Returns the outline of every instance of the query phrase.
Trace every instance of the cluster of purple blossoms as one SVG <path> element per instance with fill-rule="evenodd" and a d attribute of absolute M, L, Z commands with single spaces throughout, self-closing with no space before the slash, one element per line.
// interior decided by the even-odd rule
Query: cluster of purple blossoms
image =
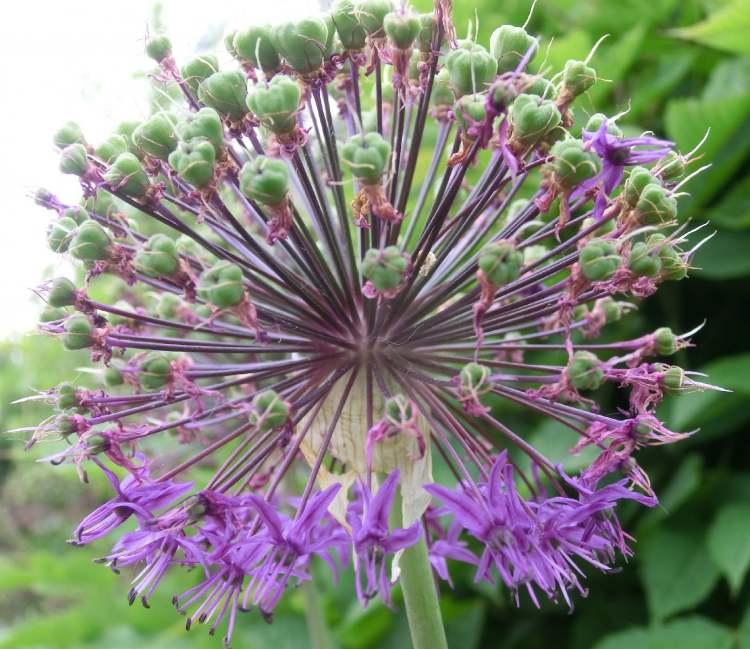
<path fill-rule="evenodd" d="M 125 123 L 97 147 L 88 142 L 77 125 L 69 122 L 55 135 L 63 172 L 81 177 L 81 204 L 65 204 L 48 190 L 38 190 L 35 201 L 55 213 L 48 235 L 50 247 L 77 260 L 85 275 L 83 288 L 59 277 L 38 289 L 48 303 L 41 328 L 71 349 L 90 349 L 104 381 L 102 390 L 64 384 L 45 393 L 59 411 L 35 430 L 28 445 L 52 435 L 68 442 L 50 461 L 75 463 L 84 480 L 91 463 L 108 476 L 116 495 L 80 523 L 71 542 L 81 546 L 130 525 L 103 560 L 114 569 L 136 566 L 130 598 L 146 605 L 165 573 L 180 565 L 203 575 L 194 587 L 172 599 L 189 624 L 225 625 L 228 645 L 238 612 L 255 608 L 268 618 L 288 587 L 309 580 L 312 560 L 326 562 L 334 573 L 352 563 L 362 604 L 377 596 L 388 604 L 409 550 L 423 544 L 436 579 L 450 583 L 450 561 L 475 565 L 477 580 L 502 581 L 518 603 L 524 591 L 536 606 L 540 595 L 573 606 L 571 592 L 585 594 L 584 567 L 606 571 L 631 548 L 615 512 L 623 499 L 652 507 L 657 500 L 635 454 L 642 446 L 672 443 L 686 435 L 668 430 L 655 412 L 664 395 L 711 387 L 664 359 L 690 343 L 667 328 L 633 339 L 598 344 L 592 340 L 665 282 L 686 278 L 694 248 L 684 249 L 690 233 L 677 224 L 676 200 L 691 158 L 652 136 L 624 137 L 615 120 L 596 113 L 581 127 L 572 104 L 598 80 L 588 61 L 571 61 L 551 80 L 531 69 L 539 43 L 521 27 L 500 26 L 488 45 L 455 38 L 448 0 L 436 0 L 433 13 L 416 14 L 387 0 L 338 0 L 327 14 L 273 27 L 253 27 L 227 35 L 226 47 L 236 64 L 226 67 L 210 54 L 177 65 L 166 36 L 150 37 L 146 50 L 158 64 L 153 82 L 183 96 L 142 122 Z M 502 403 L 516 404 L 573 430 L 598 456 L 576 476 L 569 476 L 503 421 Z M 88 283 L 102 272 L 122 278 L 122 296 L 111 304 L 95 301 L 87 291 Z M 615 412 L 600 412 L 595 391 L 607 382 L 622 390 L 628 405 Z M 434 483 L 433 456 L 455 476 L 452 484 Z M 169 453 L 160 438 L 172 435 Z"/>

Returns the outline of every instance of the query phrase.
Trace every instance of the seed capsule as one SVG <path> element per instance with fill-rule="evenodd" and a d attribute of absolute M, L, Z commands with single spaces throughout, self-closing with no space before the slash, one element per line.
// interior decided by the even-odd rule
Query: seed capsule
<path fill-rule="evenodd" d="M 62 335 L 62 341 L 65 348 L 69 350 L 78 350 L 90 347 L 94 344 L 94 332 L 93 327 L 86 316 L 80 315 L 75 315 L 66 320 L 64 327 L 64 332 Z"/>
<path fill-rule="evenodd" d="M 367 32 L 359 19 L 360 11 L 352 0 L 336 0 L 331 9 L 331 16 L 335 30 L 345 51 L 360 51 L 365 47 Z"/>
<path fill-rule="evenodd" d="M 276 76 L 267 85 L 259 84 L 250 89 L 247 96 L 247 106 L 266 128 L 277 134 L 289 133 L 296 128 L 297 124 L 296 114 L 299 108 L 301 97 L 301 89 L 298 83 L 288 77 L 282 76 Z"/>
<path fill-rule="evenodd" d="M 247 112 L 245 100 L 247 93 L 247 87 L 244 74 L 236 70 L 231 71 L 216 72 L 201 82 L 198 87 L 198 98 L 201 103 L 216 110 L 220 114 L 234 121 L 239 121 L 243 119 Z"/>
<path fill-rule="evenodd" d="M 187 62 L 181 69 L 181 76 L 193 94 L 197 93 L 200 83 L 219 70 L 219 65 L 218 58 L 212 54 L 205 54 L 196 57 Z"/>
<path fill-rule="evenodd" d="M 200 276 L 197 287 L 197 292 L 200 297 L 216 307 L 220 309 L 230 308 L 239 304 L 244 296 L 243 273 L 240 267 L 227 261 L 222 261 L 207 269 Z"/>
<path fill-rule="evenodd" d="M 282 399 L 278 393 L 270 389 L 258 393 L 253 399 L 253 405 L 254 409 L 251 413 L 250 418 L 251 422 L 258 427 L 261 432 L 267 432 L 276 428 L 280 428 L 285 425 L 289 418 L 290 411 L 289 404 Z"/>
<path fill-rule="evenodd" d="M 239 31 L 235 34 L 233 41 L 234 49 L 238 58 L 248 63 L 254 68 L 261 68 L 267 75 L 276 72 L 279 68 L 281 63 L 279 53 L 273 43 L 271 26 L 266 25 L 261 26 L 252 26 L 245 30 Z"/>
<path fill-rule="evenodd" d="M 531 36 L 521 27 L 509 25 L 502 25 L 493 32 L 490 39 L 490 52 L 497 62 L 497 72 L 501 74 L 513 71 L 518 67 L 521 61 L 528 51 L 533 50 L 528 62 L 533 59 L 538 47 L 537 39 Z"/>
<path fill-rule="evenodd" d="M 59 168 L 61 172 L 69 175 L 82 176 L 86 174 L 90 167 L 87 157 L 87 151 L 84 145 L 77 143 L 65 147 L 61 152 Z"/>
<path fill-rule="evenodd" d="M 601 368 L 601 363 L 596 355 L 587 351 L 577 351 L 568 365 L 565 370 L 566 375 L 571 384 L 578 390 L 594 390 L 599 388 L 602 384 L 604 380 L 604 372 Z"/>
<path fill-rule="evenodd" d="M 611 278 L 621 263 L 622 259 L 618 253 L 615 245 L 609 241 L 602 239 L 591 239 L 580 252 L 580 267 L 585 277 L 591 281 L 604 281 Z"/>
<path fill-rule="evenodd" d="M 244 165 L 240 174 L 240 188 L 243 194 L 255 201 L 268 206 L 279 205 L 287 195 L 288 191 L 289 176 L 287 166 L 281 160 L 260 156 Z"/>
<path fill-rule="evenodd" d="M 299 21 L 287 23 L 277 26 L 272 33 L 273 42 L 280 53 L 294 70 L 301 74 L 310 74 L 320 69 L 323 63 L 328 37 L 328 28 L 325 21 L 320 18 L 305 18 Z"/>
<path fill-rule="evenodd" d="M 155 234 L 144 244 L 133 260 L 136 270 L 150 277 L 170 276 L 178 271 L 179 263 L 174 240 L 163 234 Z"/>
<path fill-rule="evenodd" d="M 104 174 L 104 178 L 114 189 L 134 198 L 142 198 L 147 192 L 150 186 L 149 179 L 140 162 L 136 156 L 128 152 L 119 155 Z"/>
<path fill-rule="evenodd" d="M 59 277 L 54 279 L 47 295 L 47 301 L 50 306 L 57 308 L 72 306 L 75 304 L 77 296 L 77 289 L 74 283 L 66 277 Z"/>
<path fill-rule="evenodd" d="M 55 146 L 61 149 L 74 144 L 81 144 L 85 146 L 87 143 L 80 126 L 74 121 L 68 121 L 59 129 L 53 134 L 53 142 Z"/>
<path fill-rule="evenodd" d="M 495 287 L 499 287 L 512 281 L 518 277 L 523 261 L 523 255 L 510 241 L 499 241 L 486 244 L 479 255 L 478 266 L 490 283 Z"/>
<path fill-rule="evenodd" d="M 200 188 L 204 188 L 211 184 L 214 179 L 216 154 L 214 145 L 208 140 L 204 138 L 194 138 L 187 142 L 181 142 L 179 146 L 169 157 L 169 164 L 182 178 L 194 186 Z"/>
<path fill-rule="evenodd" d="M 445 64 L 448 69 L 451 85 L 456 97 L 460 97 L 464 95 L 482 92 L 494 81 L 497 73 L 497 62 L 484 47 L 471 41 L 460 41 L 459 48 L 452 51 L 448 56 Z"/>
<path fill-rule="evenodd" d="M 63 253 L 67 251 L 77 229 L 77 224 L 73 219 L 66 217 L 61 217 L 50 224 L 47 233 L 47 241 L 50 248 L 53 252 Z"/>
<path fill-rule="evenodd" d="M 558 127 L 561 121 L 561 114 L 552 101 L 542 99 L 536 95 L 520 94 L 513 103 L 510 110 L 510 119 L 514 141 L 524 148 L 534 146 L 544 139 Z"/>
<path fill-rule="evenodd" d="M 135 146 L 147 154 L 166 162 L 170 153 L 175 150 L 178 141 L 174 129 L 172 118 L 163 113 L 156 113 L 140 124 L 133 133 L 132 140 Z"/>
<path fill-rule="evenodd" d="M 678 338 L 669 327 L 661 327 L 654 332 L 655 349 L 659 355 L 666 356 L 673 355 L 678 349 Z"/>
<path fill-rule="evenodd" d="M 89 262 L 104 260 L 109 259 L 111 240 L 109 234 L 100 224 L 92 220 L 90 220 L 79 226 L 69 246 L 69 252 L 76 258 L 82 261 Z"/>
<path fill-rule="evenodd" d="M 165 354 L 158 352 L 150 352 L 141 362 L 138 374 L 138 382 L 144 390 L 150 392 L 155 392 L 165 387 L 170 380 L 172 372 L 171 361 Z"/>
<path fill-rule="evenodd" d="M 146 45 L 146 52 L 148 56 L 158 63 L 171 56 L 172 52 L 171 40 L 166 35 L 158 35 L 148 38 Z"/>
<path fill-rule="evenodd" d="M 199 111 L 189 113 L 180 121 L 176 124 L 176 131 L 181 141 L 187 142 L 197 138 L 203 138 L 211 142 L 215 149 L 216 157 L 219 157 L 224 152 L 224 128 L 219 113 L 211 107 L 203 107 Z"/>
<path fill-rule="evenodd" d="M 397 246 L 389 246 L 382 250 L 373 248 L 367 251 L 362 262 L 362 274 L 380 292 L 396 289 L 402 281 L 408 269 L 409 259 Z"/>
<path fill-rule="evenodd" d="M 379 183 L 383 174 L 386 170 L 390 159 L 391 149 L 390 145 L 379 133 L 371 132 L 362 137 L 358 135 L 352 136 L 343 147 L 341 153 L 343 161 L 351 170 L 354 177 L 364 184 L 374 185 Z"/>
<path fill-rule="evenodd" d="M 577 185 L 595 176 L 601 169 L 601 163 L 598 156 L 593 152 L 584 148 L 584 143 L 580 140 L 571 138 L 555 143 L 549 153 L 554 157 L 551 165 L 555 179 L 559 185 L 565 189 L 572 189 Z"/>

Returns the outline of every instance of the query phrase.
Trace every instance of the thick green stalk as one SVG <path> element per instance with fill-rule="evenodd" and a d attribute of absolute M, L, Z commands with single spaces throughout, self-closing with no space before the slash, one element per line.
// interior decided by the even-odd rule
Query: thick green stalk
<path fill-rule="evenodd" d="M 335 649 L 335 645 L 325 621 L 325 615 L 320 598 L 313 580 L 309 580 L 301 586 L 304 597 L 305 607 L 305 615 L 311 649 Z"/>

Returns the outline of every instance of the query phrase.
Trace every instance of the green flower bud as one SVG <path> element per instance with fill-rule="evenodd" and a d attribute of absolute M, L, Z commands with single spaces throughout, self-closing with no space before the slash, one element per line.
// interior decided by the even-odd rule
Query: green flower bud
<path fill-rule="evenodd" d="M 499 287 L 513 281 L 519 276 L 521 267 L 523 263 L 523 253 L 517 250 L 513 243 L 504 240 L 486 244 L 478 256 L 478 267 L 492 286 Z"/>
<path fill-rule="evenodd" d="M 135 269 L 148 277 L 160 277 L 173 275 L 180 267 L 174 240 L 164 234 L 155 234 L 146 241 L 133 259 Z"/>
<path fill-rule="evenodd" d="M 113 162 L 119 155 L 128 151 L 129 150 L 129 146 L 128 142 L 124 136 L 117 134 L 112 134 L 97 147 L 95 151 L 97 157 L 109 164 Z"/>
<path fill-rule="evenodd" d="M 471 41 L 460 41 L 459 48 L 452 51 L 446 59 L 446 66 L 448 70 L 452 88 L 457 97 L 464 95 L 483 92 L 494 80 L 497 74 L 497 61 L 489 54 L 485 48 Z"/>
<path fill-rule="evenodd" d="M 409 266 L 409 257 L 396 246 L 389 246 L 382 250 L 373 248 L 367 251 L 361 265 L 363 276 L 379 291 L 387 291 L 395 289 L 400 285 L 405 276 Z"/>
<path fill-rule="evenodd" d="M 281 396 L 273 390 L 269 389 L 256 394 L 253 400 L 253 410 L 250 416 L 250 420 L 262 432 L 267 432 L 274 429 L 283 427 L 289 419 L 290 411 L 289 404 L 283 400 Z"/>
<path fill-rule="evenodd" d="M 354 178 L 367 185 L 375 185 L 379 183 L 383 174 L 387 171 L 391 152 L 390 144 L 377 132 L 370 132 L 363 137 L 359 135 L 352 136 L 342 148 L 341 153 L 342 160 L 350 169 Z"/>
<path fill-rule="evenodd" d="M 553 100 L 556 96 L 556 89 L 553 83 L 547 79 L 539 75 L 525 76 L 525 83 L 522 89 L 523 94 L 534 95 L 549 100 Z"/>
<path fill-rule="evenodd" d="M 173 321 L 178 319 L 179 311 L 183 305 L 183 301 L 177 294 L 165 292 L 160 295 L 158 303 L 156 307 L 156 311 L 159 318 Z"/>
<path fill-rule="evenodd" d="M 124 376 L 120 370 L 112 366 L 105 368 L 103 374 L 103 380 L 106 386 L 110 387 L 114 387 L 119 386 L 124 384 Z"/>
<path fill-rule="evenodd" d="M 510 83 L 498 80 L 490 88 L 488 95 L 489 102 L 497 113 L 506 113 L 508 108 L 513 102 L 517 95 L 515 87 Z"/>
<path fill-rule="evenodd" d="M 674 181 L 680 179 L 685 175 L 687 167 L 685 159 L 675 151 L 671 151 L 658 161 L 657 165 L 660 177 L 666 181 Z"/>
<path fill-rule="evenodd" d="M 418 35 L 421 27 L 419 17 L 414 14 L 395 11 L 385 15 L 383 23 L 384 30 L 390 42 L 397 48 L 403 50 L 410 49 Z"/>
<path fill-rule="evenodd" d="M 238 57 L 249 64 L 254 68 L 260 68 L 267 74 L 276 72 L 279 68 L 281 63 L 279 54 L 273 42 L 271 26 L 266 25 L 261 26 L 252 26 L 245 30 L 237 32 L 234 37 L 233 44 Z"/>
<path fill-rule="evenodd" d="M 61 411 L 70 411 L 78 409 L 81 405 L 78 391 L 75 386 L 68 382 L 64 382 L 57 387 L 55 391 L 57 396 L 56 403 L 56 408 Z"/>
<path fill-rule="evenodd" d="M 165 387 L 171 378 L 172 372 L 171 361 L 165 354 L 158 352 L 151 352 L 144 357 L 140 364 L 138 375 L 139 384 L 146 392 L 155 392 L 160 390 Z"/>
<path fill-rule="evenodd" d="M 453 111 L 457 123 L 465 133 L 471 128 L 484 121 L 487 114 L 485 100 L 483 96 L 475 95 L 464 95 L 457 100 L 454 106 Z"/>
<path fill-rule="evenodd" d="M 593 177 L 601 170 L 601 164 L 597 155 L 593 152 L 584 148 L 584 144 L 581 140 L 573 139 L 567 139 L 555 143 L 550 151 L 553 158 L 551 165 L 556 180 L 561 187 L 568 190 Z"/>
<path fill-rule="evenodd" d="M 602 239 L 591 239 L 580 252 L 580 267 L 585 277 L 591 281 L 604 281 L 609 279 L 614 275 L 622 260 L 615 245 L 610 241 Z"/>
<path fill-rule="evenodd" d="M 374 39 L 381 39 L 385 36 L 384 31 L 384 20 L 386 15 L 394 9 L 393 4 L 391 0 L 361 0 L 358 8 L 360 21 L 370 37 Z"/>
<path fill-rule="evenodd" d="M 177 124 L 176 131 L 180 139 L 186 142 L 198 138 L 205 138 L 213 144 L 217 158 L 224 152 L 224 128 L 219 115 L 213 108 L 205 107 L 198 111 L 189 113 Z"/>
<path fill-rule="evenodd" d="M 71 218 L 65 217 L 61 217 L 50 224 L 47 233 L 47 241 L 50 248 L 53 252 L 63 253 L 67 251 L 71 241 L 75 235 L 77 224 Z"/>
<path fill-rule="evenodd" d="M 584 130 L 590 133 L 594 133 L 598 132 L 602 125 L 607 121 L 607 125 L 606 129 L 608 134 L 620 138 L 624 135 L 622 131 L 614 122 L 608 120 L 607 116 L 601 113 L 595 113 L 590 117 L 585 126 Z"/>
<path fill-rule="evenodd" d="M 403 426 L 413 420 L 416 415 L 414 407 L 411 401 L 401 394 L 397 394 L 387 399 L 384 405 L 384 418 L 391 424 L 395 426 Z"/>
<path fill-rule="evenodd" d="M 301 97 L 301 89 L 298 83 L 286 76 L 276 76 L 267 85 L 259 84 L 250 89 L 247 96 L 247 106 L 266 128 L 277 134 L 288 133 L 295 129 L 297 122 L 296 114 L 299 108 Z"/>
<path fill-rule="evenodd" d="M 688 265 L 676 249 L 670 245 L 662 245 L 659 249 L 658 253 L 662 268 L 661 271 L 661 278 L 667 281 L 678 281 L 684 279 L 688 273 Z"/>
<path fill-rule="evenodd" d="M 561 121 L 561 114 L 553 102 L 549 100 L 544 100 L 535 95 L 521 94 L 516 98 L 511 107 L 509 116 L 512 127 L 513 140 L 525 148 L 536 145 L 557 128 Z"/>
<path fill-rule="evenodd" d="M 455 101 L 455 97 L 451 85 L 449 72 L 447 68 L 443 68 L 434 77 L 431 101 L 434 106 L 452 106 Z"/>
<path fill-rule="evenodd" d="M 492 387 L 491 376 L 491 371 L 488 367 L 475 362 L 471 362 L 466 365 L 460 370 L 459 377 L 460 387 L 462 392 L 480 396 L 491 391 Z"/>
<path fill-rule="evenodd" d="M 227 261 L 222 261 L 203 271 L 198 281 L 197 292 L 200 297 L 209 303 L 220 309 L 230 308 L 237 305 L 242 301 L 244 296 L 243 273 L 240 267 Z"/>
<path fill-rule="evenodd" d="M 594 85 L 597 79 L 595 70 L 582 61 L 570 60 L 564 65 L 562 80 L 563 88 L 570 94 L 575 97 L 581 95 Z"/>
<path fill-rule="evenodd" d="M 194 186 L 200 188 L 207 187 L 214 180 L 216 154 L 214 145 L 209 140 L 202 138 L 195 138 L 186 142 L 181 142 L 177 149 L 169 155 L 169 164 L 182 178 Z"/>
<path fill-rule="evenodd" d="M 672 355 L 678 351 L 678 338 L 669 327 L 660 327 L 653 333 L 656 351 L 659 355 L 666 356 Z"/>
<path fill-rule="evenodd" d="M 111 240 L 107 231 L 98 223 L 92 220 L 88 220 L 80 226 L 77 229 L 69 247 L 69 251 L 73 257 L 86 262 L 91 262 L 108 259 L 110 255 Z"/>
<path fill-rule="evenodd" d="M 436 26 L 434 14 L 430 12 L 419 14 L 418 18 L 420 25 L 419 32 L 417 38 L 417 45 L 420 52 L 426 54 L 430 53 L 432 50 L 432 41 Z M 441 43 L 437 44 L 439 50 Z"/>
<path fill-rule="evenodd" d="M 119 123 L 115 130 L 115 134 L 123 136 L 126 140 L 129 152 L 135 155 L 141 155 L 140 150 L 133 144 L 132 139 L 133 134 L 136 128 L 142 123 L 137 120 L 129 120 Z"/>
<path fill-rule="evenodd" d="M 90 167 L 87 157 L 87 151 L 85 146 L 81 144 L 73 144 L 62 149 L 60 156 L 60 163 L 59 167 L 61 172 L 69 175 L 84 176 Z"/>
<path fill-rule="evenodd" d="M 149 37 L 146 43 L 146 52 L 149 57 L 158 63 L 171 56 L 172 52 L 171 42 L 167 36 L 163 35 L 156 35 L 158 36 Z"/>
<path fill-rule="evenodd" d="M 145 196 L 150 186 L 149 178 L 144 170 L 142 165 L 136 156 L 131 153 L 123 153 L 118 156 L 104 175 L 104 179 L 112 186 L 115 191 L 120 191 L 126 195 L 136 198 L 141 198 Z"/>
<path fill-rule="evenodd" d="M 604 372 L 601 368 L 601 363 L 596 355 L 587 351 L 577 351 L 569 363 L 565 370 L 566 375 L 571 385 L 578 390 L 594 390 L 600 387 L 604 380 Z"/>
<path fill-rule="evenodd" d="M 184 81 L 192 93 L 196 95 L 200 83 L 215 73 L 219 71 L 219 65 L 218 58 L 212 54 L 203 54 L 192 59 L 185 64 L 181 70 L 181 75 Z"/>
<path fill-rule="evenodd" d="M 46 323 L 53 322 L 61 320 L 67 316 L 67 313 L 65 309 L 56 308 L 49 306 L 45 306 L 42 310 L 39 316 L 39 321 L 42 323 Z"/>
<path fill-rule="evenodd" d="M 70 121 L 65 123 L 62 127 L 55 132 L 53 136 L 53 142 L 56 147 L 63 149 L 74 144 L 80 144 L 85 146 L 87 143 L 80 126 L 76 122 Z"/>
<path fill-rule="evenodd" d="M 52 280 L 47 297 L 47 301 L 50 306 L 57 308 L 72 306 L 76 303 L 77 289 L 74 283 L 66 277 L 59 277 Z"/>
<path fill-rule="evenodd" d="M 609 296 L 597 300 L 596 306 L 603 314 L 607 324 L 621 320 L 623 310 L 621 304 Z"/>
<path fill-rule="evenodd" d="M 656 184 L 650 184 L 644 188 L 636 205 L 636 209 L 640 217 L 640 221 L 644 224 L 649 225 L 663 225 L 675 220 L 677 215 L 677 203 L 675 199 L 669 195 L 666 189 Z"/>
<path fill-rule="evenodd" d="M 64 412 L 55 417 L 53 424 L 53 429 L 56 434 L 63 438 L 65 438 L 77 432 L 78 428 L 76 420 L 74 416 L 77 413 L 73 412 L 70 413 Z"/>
<path fill-rule="evenodd" d="M 655 277 L 661 272 L 661 262 L 657 251 L 644 242 L 638 242 L 632 247 L 629 258 L 628 263 L 630 270 L 638 276 Z"/>
<path fill-rule="evenodd" d="M 324 59 L 328 60 L 331 57 L 335 50 L 340 50 L 341 46 L 340 42 L 336 37 L 335 25 L 331 13 L 324 13 L 321 17 L 326 24 L 327 34 L 327 38 L 323 53 Z"/>
<path fill-rule="evenodd" d="M 658 184 L 658 180 L 651 174 L 650 170 L 644 167 L 636 166 L 631 169 L 624 184 L 623 193 L 626 203 L 631 207 L 635 207 L 639 200 L 642 192 L 646 186 L 653 184 Z"/>
<path fill-rule="evenodd" d="M 681 368 L 677 366 L 665 366 L 664 370 L 661 377 L 663 387 L 668 394 L 677 395 L 683 393 L 685 386 L 685 371 Z"/>
<path fill-rule="evenodd" d="M 317 71 L 323 63 L 328 36 L 328 28 L 325 21 L 320 18 L 304 18 L 296 22 L 290 22 L 277 26 L 273 32 L 273 40 L 277 49 L 295 71 L 301 74 L 307 74 Z"/>
<path fill-rule="evenodd" d="M 352 0 L 336 0 L 331 8 L 331 16 L 337 33 L 343 48 L 350 51 L 358 51 L 364 49 L 366 40 L 367 33 L 364 27 L 359 20 L 359 10 Z"/>
<path fill-rule="evenodd" d="M 231 57 L 235 59 L 239 59 L 239 55 L 236 50 L 234 44 L 234 40 L 237 34 L 237 30 L 233 30 L 226 34 L 223 39 L 223 43 L 227 52 L 229 53 Z"/>
<path fill-rule="evenodd" d="M 220 114 L 234 121 L 239 121 L 243 119 L 247 112 L 245 100 L 247 93 L 246 79 L 241 71 L 232 71 L 216 72 L 201 82 L 198 88 L 198 98 L 201 103 L 216 110 Z"/>
<path fill-rule="evenodd" d="M 261 204 L 271 206 L 279 205 L 287 195 L 288 191 L 289 176 L 287 166 L 283 161 L 263 156 L 259 156 L 244 165 L 240 173 L 240 189 L 244 195 Z"/>
<path fill-rule="evenodd" d="M 174 130 L 173 119 L 162 112 L 151 116 L 135 129 L 132 138 L 134 145 L 146 153 L 158 159 L 166 161 L 169 155 L 177 147 L 177 137 Z"/>
<path fill-rule="evenodd" d="M 502 25 L 493 32 L 490 39 L 490 52 L 497 62 L 497 74 L 514 71 L 528 51 L 533 48 L 533 52 L 529 59 L 529 63 L 533 59 L 538 47 L 537 39 L 529 35 L 523 28 L 510 25 Z"/>
<path fill-rule="evenodd" d="M 86 316 L 82 315 L 74 315 L 64 322 L 64 332 L 62 335 L 63 346 L 69 350 L 78 350 L 90 347 L 94 344 L 94 331 L 93 327 Z"/>

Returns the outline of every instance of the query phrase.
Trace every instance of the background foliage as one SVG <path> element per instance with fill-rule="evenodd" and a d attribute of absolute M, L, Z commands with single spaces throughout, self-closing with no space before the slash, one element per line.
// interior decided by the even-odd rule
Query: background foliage
<path fill-rule="evenodd" d="M 675 446 L 643 452 L 641 458 L 663 503 L 653 511 L 623 510 L 623 520 L 636 538 L 636 558 L 615 575 L 590 577 L 591 597 L 578 600 L 575 612 L 547 605 L 539 612 L 527 603 L 518 611 L 504 593 L 473 583 L 471 571 L 457 575 L 455 591 L 444 592 L 443 603 L 451 646 L 463 649 L 532 649 L 553 646 L 575 649 L 750 649 L 750 448 L 746 436 L 750 412 L 750 347 L 747 342 L 746 305 L 750 300 L 750 68 L 750 2 L 746 0 L 542 0 L 530 24 L 530 31 L 552 37 L 545 63 L 555 70 L 570 58 L 584 58 L 601 34 L 609 34 L 593 60 L 601 80 L 581 103 L 579 111 L 615 113 L 630 104 L 622 123 L 634 131 L 652 130 L 672 138 L 684 152 L 700 142 L 708 123 L 712 129 L 703 152 L 713 167 L 689 185 L 691 196 L 682 199 L 682 216 L 709 222 L 717 234 L 698 254 L 691 281 L 666 284 L 650 302 L 620 325 L 631 332 L 650 331 L 663 324 L 684 332 L 708 317 L 708 326 L 695 337 L 698 347 L 683 351 L 677 363 L 707 372 L 713 382 L 733 390 L 732 394 L 687 395 L 665 402 L 663 414 L 676 430 L 702 429 L 694 438 Z M 175 576 L 163 586 L 150 611 L 126 606 L 126 579 L 91 565 L 92 550 L 78 550 L 61 543 L 76 521 L 106 494 L 102 484 L 80 485 L 71 470 L 40 465 L 22 451 L 22 434 L 11 434 L 0 440 L 0 648 L 88 649 L 218 647 L 220 642 L 199 629 L 186 636 L 169 602 L 170 594 L 191 584 L 192 575 Z M 13 400 L 73 377 L 86 358 L 62 351 L 57 342 L 32 335 L 0 345 L 0 431 L 35 424 L 49 413 L 38 401 L 9 406 Z M 339 585 L 321 584 L 326 616 L 342 649 L 376 649 L 409 646 L 404 615 L 374 603 L 364 612 L 355 602 L 346 576 Z M 288 597 L 271 627 L 252 615 L 244 616 L 235 645 L 248 648 L 305 649 L 304 594 L 297 592 Z M 455 0 L 456 23 L 461 33 L 479 11 L 479 39 L 485 43 L 494 27 L 505 22 L 523 24 L 528 10 L 528 0 Z M 549 455 L 573 469 L 579 459 L 566 452 L 572 443 L 563 429 L 500 405 L 503 413 Z M 413 3 L 426 10 L 430 0 Z"/>

